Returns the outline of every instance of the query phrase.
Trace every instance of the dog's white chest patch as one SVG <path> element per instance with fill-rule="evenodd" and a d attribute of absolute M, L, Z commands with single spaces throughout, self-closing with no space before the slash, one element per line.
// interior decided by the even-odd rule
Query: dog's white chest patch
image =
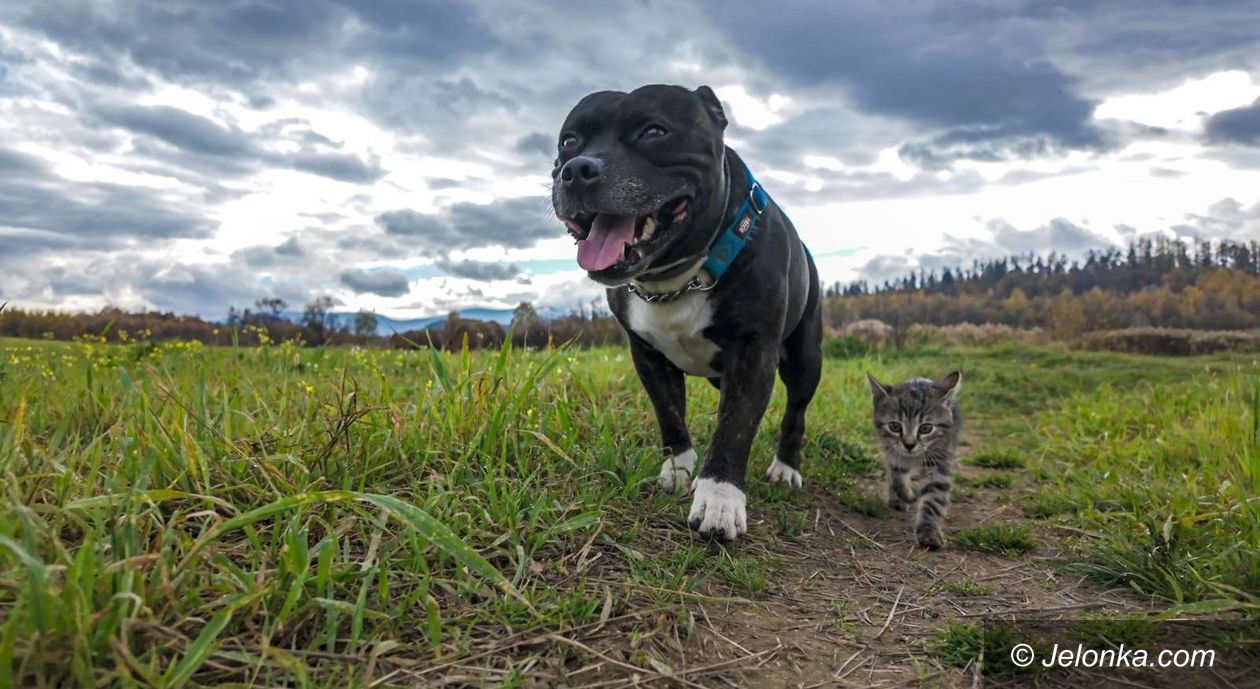
<path fill-rule="evenodd" d="M 706 292 L 692 291 L 671 302 L 650 304 L 634 296 L 629 297 L 627 315 L 630 328 L 681 370 L 688 374 L 706 377 L 716 377 L 720 374 L 712 368 L 711 363 L 720 350 L 717 345 L 703 336 L 703 330 L 711 324 L 712 308 Z"/>

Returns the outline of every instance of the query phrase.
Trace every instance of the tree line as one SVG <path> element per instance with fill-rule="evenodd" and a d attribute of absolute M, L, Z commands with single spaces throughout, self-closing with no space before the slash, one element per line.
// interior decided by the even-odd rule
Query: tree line
<path fill-rule="evenodd" d="M 834 326 L 865 319 L 877 319 L 896 326 L 914 323 L 937 325 L 992 323 L 1024 328 L 1041 327 L 1062 338 L 1083 332 L 1134 327 L 1148 327 L 1235 330 L 1260 327 L 1260 246 L 1255 242 L 1198 242 L 1191 247 L 1181 241 L 1140 239 L 1126 248 L 1088 252 L 1083 259 L 1071 260 L 1062 254 L 1009 256 L 940 271 L 918 270 L 875 287 L 863 281 L 826 288 L 825 317 Z"/>
<path fill-rule="evenodd" d="M 833 330 L 860 320 L 877 319 L 901 330 L 910 325 L 990 324 L 1042 329 L 1064 339 L 1088 332 L 1128 328 L 1174 328 L 1204 330 L 1238 330 L 1260 328 L 1260 246 L 1255 242 L 1200 242 L 1190 247 L 1180 241 L 1142 239 L 1121 250 L 1092 251 L 1075 261 L 1061 254 L 1009 256 L 938 271 L 920 270 L 873 287 L 866 282 L 835 283 L 825 288 L 824 319 Z M 451 349 L 500 345 L 510 335 L 517 346 L 533 347 L 573 340 L 582 345 L 618 343 L 625 337 L 614 319 L 600 310 L 576 311 L 564 317 L 542 319 L 528 302 L 517 307 L 510 330 L 497 323 L 463 318 L 455 311 L 429 328 L 380 338 L 374 313 L 334 313 L 334 301 L 324 296 L 313 300 L 293 319 L 285 301 L 270 297 L 257 300 L 251 309 L 231 307 L 222 323 L 166 312 L 129 312 L 110 307 L 94 313 L 22 310 L 11 305 L 0 310 L 0 336 L 68 340 L 86 338 L 116 342 L 148 340 L 198 340 L 206 344 L 250 346 L 287 341 L 313 346 L 350 344 L 407 347 L 418 345 Z"/>

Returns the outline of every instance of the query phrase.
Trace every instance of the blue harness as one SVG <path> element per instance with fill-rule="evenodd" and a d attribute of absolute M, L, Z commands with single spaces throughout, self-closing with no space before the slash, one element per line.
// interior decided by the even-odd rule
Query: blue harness
<path fill-rule="evenodd" d="M 768 207 L 770 198 L 745 164 L 744 169 L 749 189 L 735 216 L 723 229 L 712 242 L 700 271 L 682 288 L 672 292 L 659 293 L 647 292 L 632 282 L 628 286 L 630 292 L 650 303 L 672 301 L 693 290 L 708 290 L 714 287 L 750 240 L 759 221 Z M 702 277 L 702 273 L 707 273 L 709 277 L 707 284 Z"/>

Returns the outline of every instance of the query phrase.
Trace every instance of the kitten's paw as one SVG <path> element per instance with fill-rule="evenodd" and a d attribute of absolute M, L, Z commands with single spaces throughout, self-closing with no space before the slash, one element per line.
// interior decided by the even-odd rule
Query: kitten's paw
<path fill-rule="evenodd" d="M 916 527 L 916 537 L 918 545 L 929 550 L 938 550 L 943 546 L 945 542 L 942 529 L 936 525 L 928 525 L 924 524 Z"/>
<path fill-rule="evenodd" d="M 734 484 L 716 481 L 709 478 L 698 478 L 693 481 L 694 496 L 688 519 L 688 525 L 703 536 L 726 541 L 731 541 L 747 531 L 746 500 L 745 493 Z"/>
<path fill-rule="evenodd" d="M 658 486 L 666 491 L 674 492 L 685 488 L 690 479 L 696 463 L 697 455 L 693 448 L 679 454 L 666 457 L 661 466 L 658 478 Z"/>
<path fill-rule="evenodd" d="M 903 512 L 907 510 L 908 504 L 899 497 L 895 496 L 890 496 L 887 501 L 888 507 L 896 511 Z"/>
<path fill-rule="evenodd" d="M 803 483 L 803 479 L 801 473 L 797 470 L 779 460 L 776 455 L 767 470 L 766 475 L 766 479 L 771 483 L 783 483 L 791 487 L 801 487 Z"/>

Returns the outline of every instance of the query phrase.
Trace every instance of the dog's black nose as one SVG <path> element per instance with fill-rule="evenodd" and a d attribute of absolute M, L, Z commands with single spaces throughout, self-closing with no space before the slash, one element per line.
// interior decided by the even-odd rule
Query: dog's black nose
<path fill-rule="evenodd" d="M 603 162 L 597 158 L 586 156 L 578 156 L 568 161 L 561 170 L 560 175 L 561 182 L 567 187 L 581 190 L 595 186 L 601 180 L 604 170 Z"/>

